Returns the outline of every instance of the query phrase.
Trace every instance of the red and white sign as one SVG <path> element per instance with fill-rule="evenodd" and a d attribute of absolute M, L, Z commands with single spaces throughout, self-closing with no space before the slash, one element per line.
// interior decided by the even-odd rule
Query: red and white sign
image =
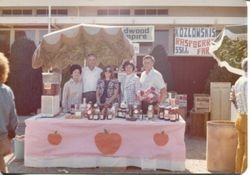
<path fill-rule="evenodd" d="M 178 27 L 176 28 L 175 29 L 175 40 L 174 55 L 181 56 L 211 56 L 209 52 L 209 50 L 210 42 L 214 40 L 216 36 L 216 29 L 212 27 Z"/>

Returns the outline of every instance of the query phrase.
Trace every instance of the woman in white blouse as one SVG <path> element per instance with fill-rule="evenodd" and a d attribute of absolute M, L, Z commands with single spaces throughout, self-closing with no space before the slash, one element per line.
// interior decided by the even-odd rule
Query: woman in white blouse
<path fill-rule="evenodd" d="M 136 95 L 137 92 L 140 88 L 140 80 L 139 78 L 134 71 L 135 69 L 135 67 L 133 63 L 128 61 L 123 64 L 123 69 L 124 69 L 126 73 L 126 77 L 124 79 L 121 83 L 122 101 L 128 105 L 139 105 L 139 101 L 137 100 Z"/>
<path fill-rule="evenodd" d="M 70 69 L 71 77 L 64 85 L 63 91 L 62 102 L 63 111 L 65 112 L 69 112 L 72 106 L 81 104 L 82 96 L 82 90 L 83 84 L 81 76 L 82 69 L 80 65 L 75 64 L 73 65 L 72 65 Z"/>

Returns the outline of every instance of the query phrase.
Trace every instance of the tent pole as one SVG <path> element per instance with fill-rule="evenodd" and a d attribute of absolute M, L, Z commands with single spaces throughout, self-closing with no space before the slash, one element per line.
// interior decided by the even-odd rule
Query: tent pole
<path fill-rule="evenodd" d="M 48 33 L 52 32 L 51 31 L 51 5 L 49 5 L 48 8 Z"/>

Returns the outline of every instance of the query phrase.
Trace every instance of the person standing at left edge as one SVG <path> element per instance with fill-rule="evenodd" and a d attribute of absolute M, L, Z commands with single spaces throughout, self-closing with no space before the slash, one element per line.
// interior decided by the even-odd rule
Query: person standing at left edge
<path fill-rule="evenodd" d="M 7 169 L 4 160 L 4 156 L 5 156 L 11 152 L 11 141 L 15 136 L 15 131 L 17 127 L 18 122 L 17 121 L 17 117 L 14 99 L 14 95 L 13 92 L 10 87 L 4 84 L 7 80 L 9 72 L 9 63 L 7 58 L 0 52 L 0 172 L 2 172 L 6 173 Z"/>
<path fill-rule="evenodd" d="M 237 130 L 238 136 L 238 143 L 236 152 L 235 165 L 235 173 L 242 173 L 246 170 L 247 166 L 247 121 L 248 116 L 247 111 L 248 113 L 247 106 L 248 102 L 247 101 L 247 90 L 248 92 L 247 85 L 247 59 L 244 59 L 241 65 L 244 72 L 244 73 L 235 83 L 235 85 L 233 90 L 230 95 L 230 100 L 234 103 L 236 104 L 237 110 L 237 116 L 235 124 Z"/>

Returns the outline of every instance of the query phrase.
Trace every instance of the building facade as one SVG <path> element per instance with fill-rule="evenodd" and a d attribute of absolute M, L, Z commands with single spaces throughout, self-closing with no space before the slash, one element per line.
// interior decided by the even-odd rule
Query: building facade
<path fill-rule="evenodd" d="M 207 49 L 210 41 L 227 25 L 247 24 L 247 6 L 245 0 L 211 0 L 207 1 L 197 0 L 129 0 L 119 0 L 115 1 L 105 0 L 39 0 L 34 1 L 28 0 L 0 0 L 0 51 L 8 55 L 12 44 L 17 36 L 18 31 L 24 31 L 28 37 L 38 45 L 41 40 L 43 35 L 53 31 L 81 23 L 108 25 L 118 25 L 124 27 L 124 32 L 132 37 L 139 47 L 137 55 L 140 56 L 147 54 L 159 54 L 159 57 L 165 57 L 158 61 L 161 66 L 158 67 L 164 75 L 165 80 L 169 85 L 169 89 L 182 93 L 191 94 L 195 92 L 201 92 L 204 83 L 202 79 L 206 79 L 210 70 L 215 63 L 209 54 Z M 191 45 L 193 46 L 194 50 L 186 48 Z M 190 71 L 190 67 L 195 66 L 195 70 Z M 205 47 L 199 50 L 199 45 Z M 203 41 L 198 42 L 202 37 Z M 170 70 L 166 71 L 166 67 Z M 169 76 L 164 74 L 172 74 Z M 138 65 L 141 64 L 139 60 Z"/>

